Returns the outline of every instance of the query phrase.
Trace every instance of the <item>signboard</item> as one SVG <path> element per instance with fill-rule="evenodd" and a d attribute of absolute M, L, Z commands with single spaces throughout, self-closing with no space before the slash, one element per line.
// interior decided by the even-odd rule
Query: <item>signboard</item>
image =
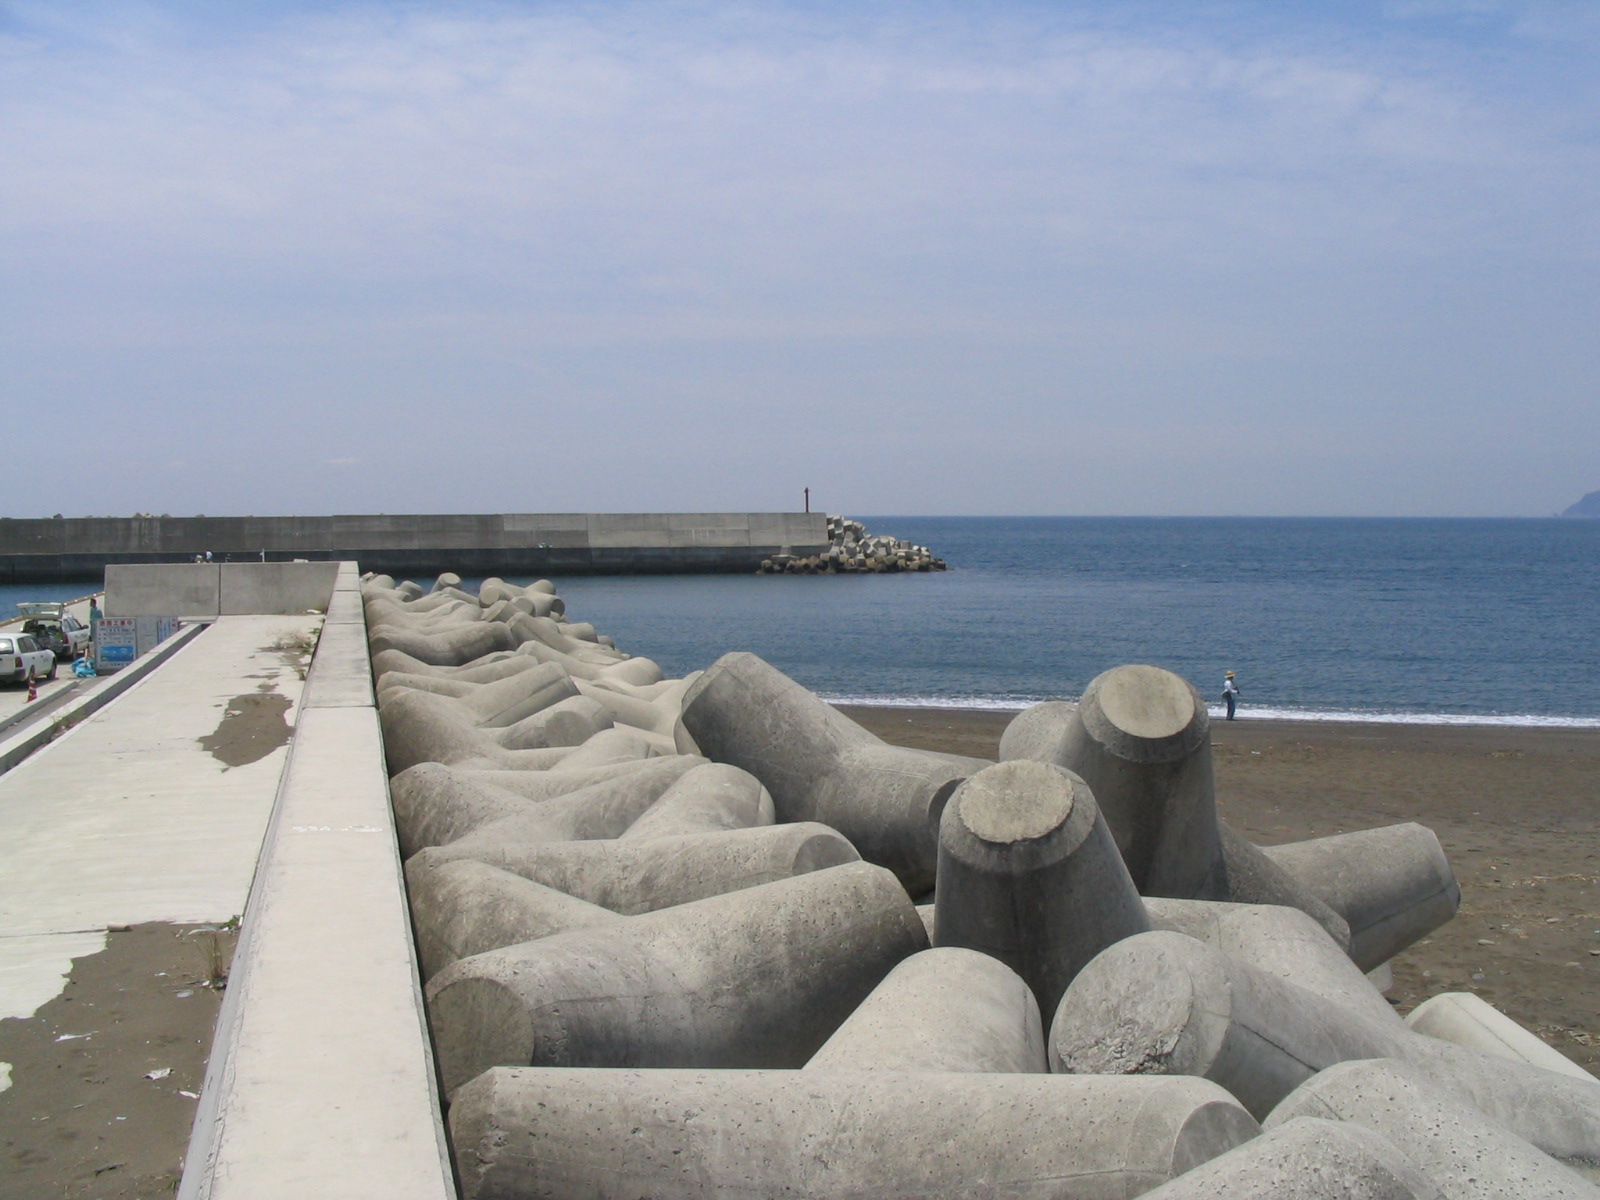
<path fill-rule="evenodd" d="M 181 627 L 180 619 L 173 617 L 142 616 L 133 619 L 137 622 L 137 656 L 143 656 L 169 637 Z"/>
<path fill-rule="evenodd" d="M 137 618 L 115 618 L 103 617 L 96 623 L 94 656 L 98 670 L 103 673 L 119 670 L 133 662 L 138 653 Z"/>

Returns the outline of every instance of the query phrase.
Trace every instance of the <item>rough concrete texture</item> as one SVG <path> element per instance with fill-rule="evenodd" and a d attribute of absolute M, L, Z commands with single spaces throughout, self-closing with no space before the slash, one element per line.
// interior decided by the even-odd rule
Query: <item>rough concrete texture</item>
<path fill-rule="evenodd" d="M 1453 1200 L 1597 1200 L 1600 1190 L 1566 1167 L 1457 1100 L 1411 1066 L 1391 1059 L 1346 1062 L 1321 1072 L 1295 1090 L 1266 1118 L 1268 1127 L 1290 1127 L 1300 1118 L 1317 1117 L 1348 1122 L 1373 1130 L 1391 1141 Z"/>
<path fill-rule="evenodd" d="M 928 946 L 921 921 L 892 874 L 869 864 L 854 863 L 666 909 L 595 929 L 574 931 L 462 959 L 432 978 L 426 990 L 441 1074 L 447 1093 L 495 1065 L 614 1067 L 793 1068 L 802 1066 L 897 962 Z"/>
<path fill-rule="evenodd" d="M 1416 1032 L 1489 1054 L 1567 1075 L 1586 1082 L 1594 1082 L 1594 1077 L 1512 1019 L 1473 993 L 1439 993 L 1416 1007 L 1405 1018 L 1406 1024 Z"/>
<path fill-rule="evenodd" d="M 1080 703 L 1046 702 L 1024 711 L 1011 721 L 1001 741 L 1002 759 L 1048 762 L 1076 772 L 1089 784 L 1142 895 L 1291 905 L 1311 914 L 1343 945 L 1348 932 L 1341 917 L 1217 817 L 1207 708 L 1194 688 L 1179 676 L 1155 666 L 1131 665 L 1107 670 L 1090 683 Z"/>
<path fill-rule="evenodd" d="M 805 1066 L 807 1070 L 852 1071 L 868 1070 L 1003 1073 L 1044 1073 L 1048 1068 L 1038 1003 L 1022 977 L 994 957 L 971 950 L 945 946 L 914 954 L 895 967 Z"/>
<path fill-rule="evenodd" d="M 559 1070 L 498 1070 L 486 1073 L 458 1092 L 450 1118 L 464 1200 L 508 1200 L 539 1196 L 581 1196 L 597 1200 L 736 1200 L 780 1195 L 798 1200 L 1110 1200 L 1134 1196 L 1255 1136 L 1256 1124 L 1228 1095 L 1204 1081 L 967 1074 L 963 1073 Z"/>
<path fill-rule="evenodd" d="M 559 665 L 576 679 L 586 679 L 592 681 L 615 681 L 638 686 L 647 686 L 661 681 L 663 677 L 659 666 L 646 658 L 634 658 L 606 663 L 597 663 L 589 659 L 564 652 L 536 638 L 530 638 L 518 646 L 517 653 L 544 663 L 553 663 Z M 526 629 L 509 625 L 503 627 L 513 629 L 513 638 L 526 633 Z"/>
<path fill-rule="evenodd" d="M 1145 894 L 1224 899 L 1207 711 L 1196 690 L 1178 675 L 1153 666 L 1131 665 L 1109 669 L 1090 682 L 1078 704 L 1067 717 L 1061 765 L 1081 776 L 1093 791 L 1140 891 Z"/>
<path fill-rule="evenodd" d="M 1273 861 L 1318 895 L 1346 920 L 1351 930 L 1351 957 L 1365 970 L 1373 969 L 1452 918 L 1460 905 L 1460 889 L 1436 836 L 1422 825 L 1407 823 L 1264 848 Z"/>
<path fill-rule="evenodd" d="M 1000 761 L 1027 760 L 1065 765 L 1067 749 L 1067 734 L 1077 707 L 1076 703 L 1063 701 L 1045 701 L 1024 710 L 1009 722 L 1002 734 L 998 750 Z"/>
<path fill-rule="evenodd" d="M 657 752 L 641 731 L 623 727 L 615 727 L 593 735 L 580 745 L 562 756 L 560 767 L 570 770 L 607 766 L 651 757 Z"/>
<path fill-rule="evenodd" d="M 427 692 L 400 691 L 387 693 L 380 706 L 386 755 L 392 775 L 422 762 L 509 768 L 534 765 L 517 759 L 519 751 L 579 745 L 591 735 L 610 726 L 611 720 L 595 702 L 576 695 L 504 729 L 489 729 L 477 725 L 457 700 Z"/>
<path fill-rule="evenodd" d="M 625 919 L 616 913 L 479 861 L 462 860 L 432 865 L 425 859 L 412 859 L 405 871 L 421 973 L 425 981 L 458 959 L 572 930 L 613 923 Z"/>
<path fill-rule="evenodd" d="M 371 653 L 373 676 L 381 680 L 390 675 L 401 676 L 410 681 L 420 677 L 433 679 L 443 683 L 487 683 L 527 670 L 536 669 L 542 665 L 535 660 L 507 652 L 488 655 L 466 666 L 456 667 L 430 665 L 395 649 Z"/>
<path fill-rule="evenodd" d="M 468 685 L 468 691 L 459 697 L 460 702 L 484 727 L 497 728 L 509 727 L 560 702 L 580 694 L 572 678 L 554 664 L 539 664 L 534 669 L 511 674 L 497 681 Z"/>
<path fill-rule="evenodd" d="M 1218 1082 L 1261 1118 L 1312 1074 L 1343 1061 L 1396 1056 L 1510 1131 L 1561 1158 L 1600 1159 L 1600 1083 L 1588 1083 L 1418 1035 L 1397 1021 L 1386 1023 L 1231 958 L 1184 935 L 1159 930 L 1124 940 L 1092 961 L 1069 986 L 1049 1030 L 1050 1059 L 1053 1070 L 1083 1073 L 1197 1074 Z"/>
<path fill-rule="evenodd" d="M 427 632 L 392 623 L 379 624 L 369 627 L 369 646 L 375 654 L 394 649 L 433 666 L 460 666 L 496 651 L 515 649 L 517 639 L 507 625 L 494 622 L 472 622 L 443 626 Z"/>
<path fill-rule="evenodd" d="M 985 767 L 959 786 L 940 818 L 935 922 L 940 946 L 961 946 L 994 956 L 1023 976 L 1044 1010 L 1052 1013 L 1073 976 L 1096 954 L 1119 940 L 1151 928 L 1143 904 L 1085 782 L 1069 771 L 1042 762 L 1016 761 Z"/>
<path fill-rule="evenodd" d="M 1454 1200 L 1388 1140 L 1361 1126 L 1302 1116 L 1286 1122 L 1143 1195 L 1146 1200 L 1408 1200 Z"/>
<path fill-rule="evenodd" d="M 739 768 L 727 764 L 705 763 L 686 772 L 641 816 L 618 836 L 625 839 L 668 837 L 770 825 L 775 821 L 773 801 L 758 779 Z"/>
<path fill-rule="evenodd" d="M 1355 1057 L 1391 1055 L 1548 1152 L 1574 1156 L 1600 1147 L 1599 1085 L 1485 1055 L 1408 1030 L 1364 974 L 1454 911 L 1454 882 L 1429 832 L 1405 826 L 1264 851 L 1217 819 L 1206 709 L 1188 683 L 1153 666 L 1118 667 L 1093 681 L 1081 704 L 1047 703 L 1016 717 L 1001 741 L 1002 765 L 888 746 L 751 654 L 729 654 L 696 679 L 666 680 L 655 662 L 622 654 L 589 624 L 568 622 L 553 586 L 486 581 L 475 598 L 446 575 L 430 591 L 373 580 L 366 589 L 379 700 L 402 770 L 393 781 L 419 942 L 446 1085 L 457 1093 L 457 1148 L 470 1195 L 706 1195 L 1133 1195 L 1172 1175 L 1139 1165 L 1161 1148 L 1116 1100 L 1053 1122 L 1073 1137 L 1027 1135 L 1052 1110 L 1017 1081 L 1092 1089 L 1158 1082 L 1129 1076 L 1038 1078 L 1043 1062 L 1082 1071 L 1206 1075 L 1260 1116 L 1319 1069 Z M 1435 1197 L 1441 1192 L 1383 1138 L 1359 1126 L 1301 1119 L 1162 1189 L 1169 1196 Z M 1089 1170 L 1078 1135 L 1085 1121 L 1121 1130 L 1117 1164 Z M 936 903 L 919 910 L 856 850 L 922 896 L 938 881 Z M 870 1098 L 894 1079 L 916 1080 L 879 1111 Z M 468 1100 L 482 1085 L 499 1098 L 473 1117 Z M 1045 1052 L 1035 991 L 1056 1023 Z M 803 1076 L 746 1070 L 807 1065 Z M 709 1080 L 682 1068 L 720 1067 Z"/>
<path fill-rule="evenodd" d="M 1232 902 L 1294 907 L 1306 913 L 1319 923 L 1342 948 L 1350 946 L 1351 934 L 1347 921 L 1318 895 L 1273 860 L 1264 849 L 1258 847 L 1219 818 L 1218 829 L 1226 885 L 1224 898 Z"/>
<path fill-rule="evenodd" d="M 1144 902 L 1154 927 L 1191 936 L 1233 959 L 1276 976 L 1381 1023 L 1392 1026 L 1400 1020 L 1382 994 L 1320 925 L 1302 911 L 1289 907 L 1153 898 Z"/>
<path fill-rule="evenodd" d="M 612 683 L 582 679 L 575 681 L 579 691 L 605 708 L 615 723 L 627 725 L 670 738 L 680 713 L 681 697 L 668 692 L 661 698 L 653 700 L 631 695 L 617 689 Z M 556 664 L 546 664 L 547 669 L 559 669 Z"/>
<path fill-rule="evenodd" d="M 856 851 L 837 831 L 812 822 L 633 840 L 595 840 L 536 843 L 501 840 L 496 834 L 521 819 L 512 818 L 445 846 L 426 849 L 417 856 L 431 866 L 467 858 L 488 863 L 628 916 L 661 909 L 859 860 Z"/>
<path fill-rule="evenodd" d="M 937 855 L 937 824 L 944 804 L 959 782 L 989 763 L 893 747 L 881 741 L 753 654 L 735 653 L 722 656 L 685 694 L 682 725 L 707 758 L 736 765 L 758 777 L 771 793 L 779 821 L 818 821 L 836 828 L 856 846 L 864 859 L 891 868 L 914 895 L 933 885 Z"/>
<path fill-rule="evenodd" d="M 601 768 L 601 778 L 591 780 L 592 771 L 463 772 L 435 763 L 421 763 L 397 775 L 391 786 L 403 857 L 407 857 L 431 846 L 450 844 L 487 830 L 475 845 L 505 841 L 536 842 L 619 837 L 685 775 L 706 761 L 688 755 L 626 763 L 626 769 Z M 543 797 L 515 791 L 482 780 L 520 774 L 551 790 Z"/>

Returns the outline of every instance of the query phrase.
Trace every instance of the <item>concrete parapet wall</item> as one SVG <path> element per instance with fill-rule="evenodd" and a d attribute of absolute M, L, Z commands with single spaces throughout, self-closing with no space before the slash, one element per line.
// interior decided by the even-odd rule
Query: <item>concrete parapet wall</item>
<path fill-rule="evenodd" d="M 105 569 L 107 617 L 166 616 L 203 620 L 221 615 L 292 614 L 328 610 L 339 565 L 334 563 L 192 563 L 108 565 Z"/>
<path fill-rule="evenodd" d="M 335 605 L 345 615 L 325 623 L 295 723 L 295 734 L 247 908 L 178 1195 L 181 1200 L 216 1200 L 335 1196 L 393 1200 L 452 1200 L 455 1196 L 403 887 L 360 605 Z M 335 592 L 358 593 L 354 564 L 341 564 Z"/>
<path fill-rule="evenodd" d="M 824 513 L 637 513 L 629 514 L 441 514 L 298 517 L 191 517 L 0 519 L 0 582 L 96 574 L 109 564 L 172 562 L 203 554 L 257 560 L 264 551 L 268 559 L 359 560 L 364 569 L 393 573 L 431 573 L 447 569 L 462 574 L 644 573 L 755 570 L 762 558 L 777 554 L 818 554 L 830 544 Z"/>

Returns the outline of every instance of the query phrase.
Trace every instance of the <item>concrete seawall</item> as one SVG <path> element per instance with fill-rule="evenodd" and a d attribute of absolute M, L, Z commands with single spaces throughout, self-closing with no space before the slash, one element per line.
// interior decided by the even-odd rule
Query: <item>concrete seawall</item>
<path fill-rule="evenodd" d="M 108 565 L 188 561 L 205 552 L 237 561 L 303 559 L 318 561 L 358 560 L 370 572 L 427 574 L 449 569 L 463 575 L 602 574 L 756 571 L 762 559 L 779 554 L 811 555 L 823 552 L 830 542 L 823 513 L 657 513 L 653 514 L 490 514 L 352 515 L 309 517 L 171 517 L 0 519 L 0 583 L 98 576 Z"/>

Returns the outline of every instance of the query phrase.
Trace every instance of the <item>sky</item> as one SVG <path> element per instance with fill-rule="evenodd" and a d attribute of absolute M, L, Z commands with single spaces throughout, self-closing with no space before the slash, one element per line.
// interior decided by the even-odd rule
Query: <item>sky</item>
<path fill-rule="evenodd" d="M 888 514 L 1549 516 L 1600 485 L 1600 5 L 1588 0 L 793 3 L 49 2 L 0 3 L 0 405 L 9 446 L 0 515 L 793 510 Z"/>

